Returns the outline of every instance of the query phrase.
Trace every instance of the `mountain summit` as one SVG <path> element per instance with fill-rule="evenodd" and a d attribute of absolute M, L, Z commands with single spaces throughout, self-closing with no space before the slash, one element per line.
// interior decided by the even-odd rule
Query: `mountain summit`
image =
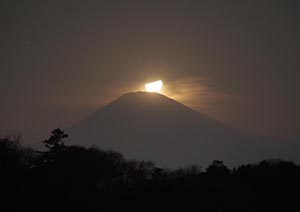
<path fill-rule="evenodd" d="M 291 160 L 296 160 L 299 154 L 298 149 L 286 142 L 281 141 L 264 137 L 255 136 L 226 126 L 215 120 L 167 97 L 158 93 L 138 92 L 131 92 L 123 95 L 117 99 L 93 113 L 66 130 L 70 136 L 70 143 L 88 146 L 95 145 L 101 148 L 110 148 L 121 152 L 128 158 L 132 158 L 142 160 L 151 160 L 161 166 L 173 167 L 182 166 L 189 164 L 197 164 L 205 166 L 215 160 L 222 160 L 227 164 L 231 166 L 246 163 L 250 163 L 265 159 L 274 158 L 279 158 Z"/>

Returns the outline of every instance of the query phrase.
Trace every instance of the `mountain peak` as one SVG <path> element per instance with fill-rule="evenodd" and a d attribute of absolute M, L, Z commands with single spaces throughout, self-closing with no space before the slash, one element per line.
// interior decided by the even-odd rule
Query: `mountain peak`
<path fill-rule="evenodd" d="M 136 96 L 143 96 L 141 95 L 148 96 L 153 96 L 158 95 L 165 96 L 161 94 L 156 92 L 152 92 L 140 91 L 134 91 L 136 92 L 132 92 L 124 93 L 121 97 Z"/>
<path fill-rule="evenodd" d="M 138 101 L 138 100 L 147 102 L 148 101 L 171 101 L 175 102 L 176 101 L 164 95 L 159 93 L 153 92 L 138 91 L 136 92 L 129 92 L 124 94 L 117 99 L 119 99 L 125 101 Z"/>
<path fill-rule="evenodd" d="M 185 110 L 190 112 L 193 111 L 193 110 L 186 106 L 162 94 L 157 93 L 153 92 L 147 92 L 140 91 L 136 92 L 132 92 L 126 93 L 121 96 L 103 108 L 107 108 L 114 109 L 115 112 L 119 107 L 121 111 L 126 110 L 127 110 L 127 112 L 132 110 L 139 111 L 137 110 L 150 111 L 148 110 L 164 111 Z"/>

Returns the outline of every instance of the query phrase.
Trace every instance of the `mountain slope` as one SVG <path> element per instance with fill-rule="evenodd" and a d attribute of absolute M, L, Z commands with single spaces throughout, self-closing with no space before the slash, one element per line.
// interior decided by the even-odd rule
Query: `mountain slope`
<path fill-rule="evenodd" d="M 172 167 L 183 166 L 188 164 L 197 163 L 204 166 L 216 159 L 223 160 L 229 165 L 237 165 L 243 163 L 255 162 L 259 160 L 271 158 L 281 158 L 291 160 L 296 160 L 299 152 L 291 144 L 273 139 L 254 136 L 226 126 L 169 98 L 157 93 L 136 92 L 126 94 L 100 109 L 66 130 L 70 136 L 70 143 L 85 145 L 94 145 L 104 148 L 110 148 L 122 152 L 126 157 L 130 158 L 146 160 L 152 160 L 162 166 Z"/>

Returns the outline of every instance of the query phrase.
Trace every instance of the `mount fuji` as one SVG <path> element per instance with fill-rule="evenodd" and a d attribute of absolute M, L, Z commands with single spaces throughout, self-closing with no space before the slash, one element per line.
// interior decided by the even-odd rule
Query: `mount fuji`
<path fill-rule="evenodd" d="M 299 161 L 300 153 L 299 147 L 289 142 L 276 139 L 254 135 L 225 125 L 172 99 L 158 93 L 138 92 L 132 92 L 123 95 L 65 130 L 70 135 L 69 142 L 72 144 L 78 144 L 86 146 L 94 145 L 104 149 L 111 149 L 122 152 L 126 158 L 142 160 L 152 160 L 159 166 L 174 168 L 180 166 L 184 166 L 190 164 L 198 164 L 202 166 L 206 166 L 214 160 L 223 160 L 226 165 L 235 166 L 246 163 L 253 163 L 265 159 L 274 158 L 278 158 L 295 161 Z"/>

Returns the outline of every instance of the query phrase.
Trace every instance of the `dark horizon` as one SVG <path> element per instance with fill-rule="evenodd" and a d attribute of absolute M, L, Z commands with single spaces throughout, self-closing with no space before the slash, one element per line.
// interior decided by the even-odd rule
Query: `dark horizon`
<path fill-rule="evenodd" d="M 224 162 L 219 160 L 214 160 L 206 167 L 196 164 L 191 164 L 173 169 L 158 166 L 150 161 L 129 160 L 125 158 L 122 153 L 112 150 L 105 150 L 94 147 L 88 148 L 76 145 L 65 145 L 65 139 L 69 136 L 60 129 L 54 129 L 49 138 L 43 141 L 45 148 L 42 152 L 20 144 L 18 138 L 0 138 L 0 185 L 3 195 L 0 208 L 5 211 L 80 211 L 100 211 L 106 208 L 110 211 L 114 209 L 129 210 L 136 209 L 150 211 L 166 208 L 169 212 L 181 208 L 187 210 L 191 209 L 204 212 L 211 212 L 254 211 L 258 212 L 273 211 L 298 211 L 299 207 L 298 201 L 300 169 L 300 164 L 275 158 L 261 161 L 253 164 L 246 163 L 234 168 L 228 168 Z"/>

